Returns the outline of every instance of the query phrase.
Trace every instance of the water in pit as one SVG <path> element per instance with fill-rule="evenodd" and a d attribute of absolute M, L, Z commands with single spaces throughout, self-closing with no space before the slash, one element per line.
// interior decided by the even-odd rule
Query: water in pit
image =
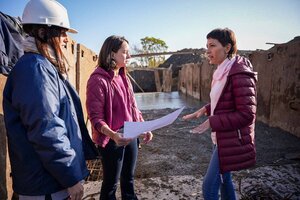
<path fill-rule="evenodd" d="M 196 108 L 200 108 L 200 106 L 204 104 L 200 102 L 200 101 L 184 94 L 180 93 L 176 91 L 177 92 L 167 92 L 169 93 L 163 92 L 139 93 L 136 93 L 135 95 L 139 110 L 143 110 L 160 109 L 170 108 L 174 109 L 183 107 L 183 106 L 187 107 Z"/>

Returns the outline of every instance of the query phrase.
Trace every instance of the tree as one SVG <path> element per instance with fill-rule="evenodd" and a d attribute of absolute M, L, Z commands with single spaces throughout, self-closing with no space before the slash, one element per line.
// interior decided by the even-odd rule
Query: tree
<path fill-rule="evenodd" d="M 152 37 L 146 37 L 141 39 L 142 50 L 140 50 L 136 48 L 134 49 L 139 53 L 156 53 L 163 52 L 167 51 L 168 47 L 164 41 L 160 39 Z M 145 58 L 141 58 L 141 62 L 146 64 L 149 67 L 157 67 L 157 66 L 165 61 L 165 56 L 161 55 L 159 56 L 149 56 Z"/>

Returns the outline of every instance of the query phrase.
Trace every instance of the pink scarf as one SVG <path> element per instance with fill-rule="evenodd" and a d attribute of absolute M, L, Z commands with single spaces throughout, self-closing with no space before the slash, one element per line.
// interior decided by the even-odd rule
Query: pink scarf
<path fill-rule="evenodd" d="M 211 105 L 211 115 L 213 115 L 216 106 L 226 83 L 228 74 L 232 66 L 236 59 L 235 57 L 230 60 L 227 58 L 219 65 L 213 75 L 213 79 L 212 82 L 210 95 Z M 216 136 L 214 131 L 211 135 L 213 143 L 216 144 Z"/>

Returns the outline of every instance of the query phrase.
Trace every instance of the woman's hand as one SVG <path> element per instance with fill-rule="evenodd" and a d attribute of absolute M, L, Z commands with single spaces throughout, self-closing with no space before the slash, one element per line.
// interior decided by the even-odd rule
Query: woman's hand
<path fill-rule="evenodd" d="M 210 128 L 210 126 L 209 119 L 206 120 L 206 121 L 201 124 L 197 127 L 191 130 L 190 131 L 190 132 L 195 134 L 199 134 L 203 133 Z"/>
<path fill-rule="evenodd" d="M 123 133 L 116 132 L 112 130 L 107 126 L 109 125 L 103 125 L 102 127 L 101 125 L 100 132 L 110 137 L 117 145 L 118 146 L 125 146 L 130 143 L 133 139 L 131 138 L 125 138 L 123 137 Z M 120 131 L 123 129 L 119 130 Z"/>
<path fill-rule="evenodd" d="M 195 112 L 191 114 L 186 115 L 181 118 L 184 120 L 188 120 L 196 118 L 198 118 L 203 115 L 206 111 L 206 109 L 207 108 L 203 107 L 202 108 Z"/>
<path fill-rule="evenodd" d="M 147 131 L 144 135 L 143 133 L 143 144 L 147 144 L 148 143 L 152 140 L 153 136 L 152 132 L 150 130 L 148 133 Z"/>
<path fill-rule="evenodd" d="M 82 182 L 78 182 L 78 183 L 71 187 L 70 187 L 67 189 L 69 194 L 69 198 L 67 199 L 74 200 L 81 200 L 83 196 L 84 192 L 84 188 L 82 184 L 80 183 Z"/>
<path fill-rule="evenodd" d="M 123 133 L 121 133 L 116 132 L 112 134 L 111 139 L 113 139 L 117 145 L 118 146 L 125 146 L 129 144 L 133 139 L 131 138 L 124 138 L 122 134 Z"/>

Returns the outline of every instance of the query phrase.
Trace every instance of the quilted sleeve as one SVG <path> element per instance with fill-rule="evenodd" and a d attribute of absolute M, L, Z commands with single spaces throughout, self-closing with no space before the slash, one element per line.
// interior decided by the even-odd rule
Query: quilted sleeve
<path fill-rule="evenodd" d="M 248 125 L 252 123 L 255 118 L 257 105 L 256 94 L 256 80 L 249 74 L 238 74 L 231 76 L 232 85 L 233 111 L 231 112 L 223 112 L 209 117 L 210 124 L 213 131 L 230 131 L 239 129 Z"/>

